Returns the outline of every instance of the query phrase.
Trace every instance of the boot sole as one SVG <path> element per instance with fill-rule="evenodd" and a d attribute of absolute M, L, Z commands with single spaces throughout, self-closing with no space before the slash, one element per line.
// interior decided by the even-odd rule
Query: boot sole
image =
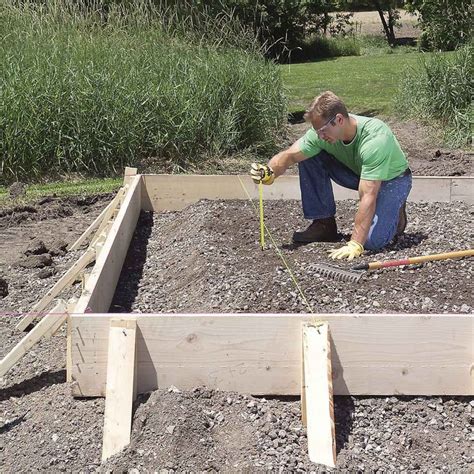
<path fill-rule="evenodd" d="M 338 236 L 334 238 L 326 239 L 312 239 L 308 238 L 298 237 L 293 236 L 292 238 L 292 242 L 295 243 L 307 243 L 322 242 L 320 243 L 326 242 L 330 243 L 333 242 L 337 242 L 341 239 Z"/>

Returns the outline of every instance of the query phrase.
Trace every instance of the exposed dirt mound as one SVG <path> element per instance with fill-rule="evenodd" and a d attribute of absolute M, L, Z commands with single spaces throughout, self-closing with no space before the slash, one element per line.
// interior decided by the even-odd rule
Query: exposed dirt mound
<path fill-rule="evenodd" d="M 21 223 L 41 221 L 68 217 L 78 213 L 86 214 L 94 210 L 94 205 L 109 202 L 112 196 L 109 192 L 108 194 L 88 196 L 77 196 L 61 198 L 53 197 L 48 197 L 40 199 L 35 204 L 19 205 L 0 209 L 0 230 L 15 226 Z"/>
<path fill-rule="evenodd" d="M 415 175 L 422 176 L 470 176 L 474 175 L 474 154 L 460 149 L 449 149 L 443 146 L 428 132 L 426 128 L 414 121 L 403 121 L 387 120 L 390 126 L 394 132 L 403 149 L 406 153 L 412 170 Z"/>
<path fill-rule="evenodd" d="M 306 431 L 301 422 L 300 402 L 296 400 L 285 400 L 258 398 L 240 394 L 212 391 L 200 388 L 188 393 L 157 391 L 140 399 L 141 404 L 135 413 L 131 445 L 107 463 L 104 468 L 124 471 L 132 467 L 149 472 L 161 467 L 171 472 L 195 471 L 214 472 L 328 472 L 308 460 Z M 375 471 L 380 468 L 383 472 L 391 471 L 425 472 L 429 469 L 468 472 L 467 422 L 469 418 L 470 406 L 465 399 L 429 399 L 409 397 L 367 398 L 335 397 L 337 467 L 336 472 Z"/>
<path fill-rule="evenodd" d="M 28 255 L 38 255 L 48 253 L 53 257 L 64 254 L 65 245 L 74 241 L 87 227 L 98 214 L 111 200 L 112 194 L 102 194 L 93 196 L 77 196 L 64 198 L 50 197 L 45 197 L 32 204 L 6 207 L 0 209 L 0 273 L 5 266 L 15 264 L 21 259 Z M 40 240 L 46 248 L 31 249 L 33 245 L 37 245 Z"/>

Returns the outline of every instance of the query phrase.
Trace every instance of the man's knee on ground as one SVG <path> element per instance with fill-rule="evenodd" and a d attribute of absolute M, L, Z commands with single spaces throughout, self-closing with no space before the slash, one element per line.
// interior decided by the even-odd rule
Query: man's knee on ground
<path fill-rule="evenodd" d="M 365 243 L 364 248 L 366 250 L 374 251 L 378 251 L 382 249 L 388 245 L 394 237 L 387 238 L 386 236 L 382 236 L 378 235 L 380 236 L 370 236 Z"/>

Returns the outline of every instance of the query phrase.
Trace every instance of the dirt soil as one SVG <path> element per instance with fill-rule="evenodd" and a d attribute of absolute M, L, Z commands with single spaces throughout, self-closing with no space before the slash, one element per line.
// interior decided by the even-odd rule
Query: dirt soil
<path fill-rule="evenodd" d="M 141 396 L 136 405 L 131 446 L 104 465 L 100 466 L 104 399 L 72 399 L 65 378 L 65 329 L 49 340 L 38 343 L 0 382 L 0 471 L 97 472 L 190 472 L 241 471 L 324 472 L 307 458 L 305 429 L 301 425 L 298 399 L 262 399 L 243 394 L 216 392 L 200 387 L 188 392 L 160 391 Z M 263 252 L 258 247 L 258 223 L 250 203 L 202 201 L 179 213 L 142 214 L 112 309 L 116 311 L 164 311 L 307 312 L 307 307 L 292 285 L 287 271 L 271 247 Z M 471 472 L 473 467 L 471 450 L 474 401 L 466 397 L 335 397 L 338 460 L 337 471 Z M 304 227 L 299 202 L 265 203 L 266 222 L 293 270 L 314 312 L 448 312 L 473 314 L 473 260 L 433 263 L 413 268 L 393 269 L 366 274 L 358 284 L 351 287 L 319 277 L 313 266 L 317 261 L 327 261 L 328 243 L 294 248 L 289 244 L 293 230 Z M 4 356 L 22 337 L 14 328 L 21 312 L 27 312 L 81 254 L 62 251 L 64 242 L 72 243 L 110 201 L 110 195 L 82 198 L 48 198 L 27 206 L 0 209 L 0 357 Z M 408 204 L 409 222 L 405 236 L 382 253 L 364 257 L 364 261 L 473 247 L 472 206 L 454 204 Z M 338 205 L 338 225 L 343 238 L 349 234 L 356 203 L 350 201 Z M 438 161 L 427 161 L 431 174 L 436 175 Z"/>

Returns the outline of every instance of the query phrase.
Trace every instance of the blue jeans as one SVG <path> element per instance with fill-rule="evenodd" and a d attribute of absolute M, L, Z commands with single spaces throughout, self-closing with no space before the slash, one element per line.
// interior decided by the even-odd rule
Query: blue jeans
<path fill-rule="evenodd" d="M 317 155 L 299 163 L 299 173 L 304 217 L 311 220 L 331 217 L 335 216 L 336 208 L 331 180 L 342 186 L 350 189 L 357 190 L 359 186 L 360 177 L 347 167 L 327 152 L 322 151 Z M 377 198 L 375 213 L 364 248 L 368 250 L 379 250 L 388 244 L 394 237 L 396 233 L 400 208 L 407 199 L 412 186 L 412 175 L 404 175 L 382 182 Z"/>

